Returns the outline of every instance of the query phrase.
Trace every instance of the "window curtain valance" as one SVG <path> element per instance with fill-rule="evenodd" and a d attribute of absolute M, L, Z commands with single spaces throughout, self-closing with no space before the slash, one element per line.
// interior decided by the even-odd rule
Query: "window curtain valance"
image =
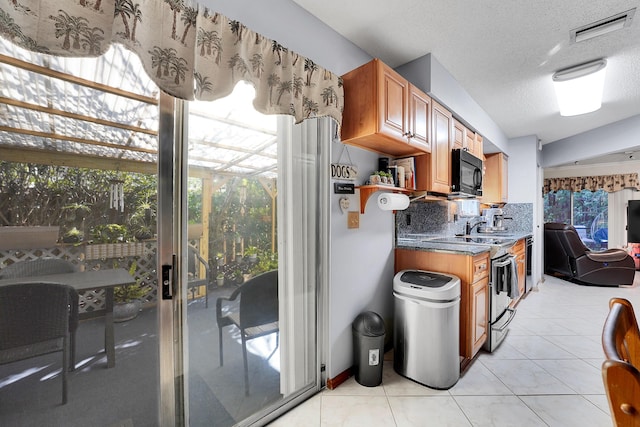
<path fill-rule="evenodd" d="M 120 43 L 135 52 L 141 59 L 147 73 L 162 90 L 180 99 L 212 101 L 230 94 L 239 80 L 251 82 L 256 89 L 255 108 L 265 114 L 292 114 L 298 122 L 311 117 L 330 116 L 341 126 L 344 97 L 341 78 L 281 45 L 250 30 L 240 23 L 193 3 L 179 0 L 7 0 L 0 9 L 0 35 L 25 49 L 53 55 L 73 57 L 98 56 L 107 51 L 111 43 Z"/>
<path fill-rule="evenodd" d="M 619 191 L 627 188 L 636 190 L 640 190 L 637 173 L 632 173 L 628 174 L 608 175 L 579 177 L 553 178 L 544 179 L 544 185 L 543 189 L 544 193 L 554 192 L 560 190 L 568 190 L 574 192 L 578 192 L 584 190 L 596 191 L 601 189 L 609 193 Z"/>

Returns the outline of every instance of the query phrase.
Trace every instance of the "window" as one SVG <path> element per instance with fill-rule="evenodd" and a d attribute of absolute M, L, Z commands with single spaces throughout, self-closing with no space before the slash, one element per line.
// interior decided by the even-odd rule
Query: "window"
<path fill-rule="evenodd" d="M 580 192 L 571 192 L 567 190 L 560 190 L 556 192 L 545 193 L 544 198 L 544 222 L 557 222 L 574 225 L 584 244 L 592 250 L 606 250 L 608 243 L 608 193 L 603 190 L 594 191 L 584 190 Z"/>

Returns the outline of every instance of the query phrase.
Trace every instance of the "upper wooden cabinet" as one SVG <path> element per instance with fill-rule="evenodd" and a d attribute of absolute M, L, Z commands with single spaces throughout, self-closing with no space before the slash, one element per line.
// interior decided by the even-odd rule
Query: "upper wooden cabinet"
<path fill-rule="evenodd" d="M 454 142 L 454 120 L 451 113 L 441 105 L 432 99 L 431 102 L 431 151 L 430 155 L 415 156 L 416 178 L 416 190 L 421 191 L 427 191 L 445 194 L 451 193 L 451 152 Z"/>
<path fill-rule="evenodd" d="M 409 83 L 409 113 L 408 120 L 409 144 L 425 152 L 431 152 L 431 120 L 432 102 L 431 98 L 414 86 Z"/>
<path fill-rule="evenodd" d="M 462 149 L 467 148 L 467 130 L 465 126 L 457 120 L 453 119 L 453 134 L 452 149 Z"/>
<path fill-rule="evenodd" d="M 475 136 L 474 143 L 474 147 L 473 154 L 477 157 L 482 159 L 483 157 L 483 137 L 480 135 L 476 133 Z"/>
<path fill-rule="evenodd" d="M 503 153 L 486 154 L 486 159 L 484 163 L 485 171 L 483 182 L 483 190 L 482 203 L 488 204 L 495 203 L 506 203 L 508 200 L 508 156 Z"/>
<path fill-rule="evenodd" d="M 342 142 L 392 156 L 404 156 L 422 154 L 430 152 L 430 129 L 431 99 L 392 69 L 379 60 L 375 59 L 342 76 L 344 86 L 345 102 L 341 135 Z"/>
<path fill-rule="evenodd" d="M 483 140 L 482 136 L 469 129 L 460 122 L 455 119 L 453 121 L 453 138 L 452 149 L 464 149 L 476 157 L 481 158 L 483 157 Z"/>
<path fill-rule="evenodd" d="M 432 133 L 431 156 L 431 185 L 429 190 L 436 192 L 447 194 L 451 192 L 451 148 L 453 136 L 453 118 L 451 112 L 432 99 Z"/>

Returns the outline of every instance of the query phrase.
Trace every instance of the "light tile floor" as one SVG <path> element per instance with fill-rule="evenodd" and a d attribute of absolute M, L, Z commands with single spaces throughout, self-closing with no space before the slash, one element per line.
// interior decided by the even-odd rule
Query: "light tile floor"
<path fill-rule="evenodd" d="M 575 427 L 603 427 L 612 425 L 601 376 L 600 368 L 604 358 L 600 341 L 602 327 L 608 311 L 608 300 L 615 296 L 627 298 L 633 303 L 636 312 L 640 312 L 640 273 L 636 273 L 636 279 L 633 286 L 614 288 L 577 285 L 547 276 L 542 284 L 521 301 L 507 338 L 495 353 L 481 353 L 454 387 L 444 391 L 434 390 L 411 381 L 394 372 L 391 360 L 384 360 L 382 386 L 370 388 L 359 385 L 353 377 L 335 389 L 323 391 L 273 422 L 272 426 L 447 426 L 517 427 L 540 426 Z"/>

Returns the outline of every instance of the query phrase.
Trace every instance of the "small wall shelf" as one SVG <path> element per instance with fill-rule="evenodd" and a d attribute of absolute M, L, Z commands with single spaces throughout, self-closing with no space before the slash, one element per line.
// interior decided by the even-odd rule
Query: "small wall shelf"
<path fill-rule="evenodd" d="M 360 190 L 360 210 L 361 214 L 365 214 L 365 207 L 368 200 L 372 194 L 379 191 L 383 191 L 397 193 L 407 194 L 411 194 L 412 190 L 407 189 L 388 185 L 365 185 L 356 187 L 356 188 Z"/>

